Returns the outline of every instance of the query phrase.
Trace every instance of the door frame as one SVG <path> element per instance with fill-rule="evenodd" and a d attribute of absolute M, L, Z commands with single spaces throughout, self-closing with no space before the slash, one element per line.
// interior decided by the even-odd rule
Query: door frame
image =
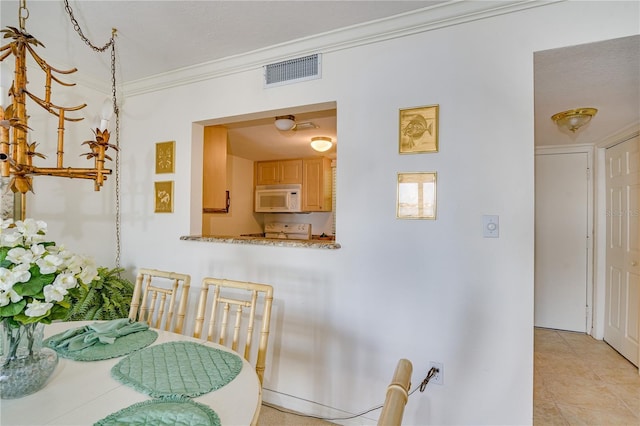
<path fill-rule="evenodd" d="M 594 180 L 594 146 L 585 144 L 575 145 L 553 146 L 540 146 L 535 149 L 535 155 L 586 153 L 588 174 L 587 185 L 587 251 L 587 258 L 586 263 L 587 267 L 586 276 L 586 329 L 588 334 L 593 334 L 594 324 L 594 274 L 594 188 L 593 184 Z"/>
<path fill-rule="evenodd" d="M 592 336 L 599 340 L 604 340 L 606 295 L 606 189 L 605 185 L 606 171 L 605 157 L 606 149 L 640 135 L 640 123 L 635 123 L 620 130 L 616 133 L 595 144 L 594 181 L 595 185 L 594 198 L 594 262 L 594 320 Z"/>

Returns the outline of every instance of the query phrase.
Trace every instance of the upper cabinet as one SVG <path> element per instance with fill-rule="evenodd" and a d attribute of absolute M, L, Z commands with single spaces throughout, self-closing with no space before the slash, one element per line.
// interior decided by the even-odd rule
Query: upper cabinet
<path fill-rule="evenodd" d="M 227 190 L 227 129 L 221 126 L 206 126 L 204 129 L 203 152 L 203 213 L 216 213 L 228 211 Z"/>
<path fill-rule="evenodd" d="M 329 158 L 322 157 L 303 159 L 302 204 L 302 210 L 310 212 L 326 212 L 332 210 L 332 184 L 331 161 Z"/>
<path fill-rule="evenodd" d="M 256 185 L 292 184 L 303 184 L 303 161 L 299 159 L 294 160 L 290 160 L 268 161 L 256 162 Z"/>

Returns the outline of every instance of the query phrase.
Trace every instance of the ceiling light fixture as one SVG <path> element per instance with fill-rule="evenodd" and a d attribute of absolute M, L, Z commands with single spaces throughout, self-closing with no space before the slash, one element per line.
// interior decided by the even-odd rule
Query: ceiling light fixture
<path fill-rule="evenodd" d="M 320 137 L 315 137 L 311 138 L 311 147 L 315 150 L 319 152 L 324 152 L 330 149 L 331 148 L 333 144 L 331 138 L 322 136 L 318 136 Z"/>
<path fill-rule="evenodd" d="M 89 152 L 82 154 L 89 160 L 93 160 L 93 167 L 68 167 L 64 165 L 64 151 L 65 122 L 80 122 L 84 117 L 70 117 L 68 113 L 73 113 L 84 108 L 86 104 L 71 106 L 63 106 L 56 104 L 51 100 L 53 82 L 63 86 L 73 86 L 74 84 L 61 81 L 59 75 L 70 75 L 78 69 L 60 70 L 51 66 L 35 52 L 35 48 L 45 46 L 25 30 L 25 22 L 29 15 L 25 0 L 21 0 L 18 12 L 19 28 L 11 27 L 2 30 L 4 38 L 12 41 L 0 47 L 0 62 L 11 56 L 15 57 L 14 80 L 8 92 L 10 99 L 6 105 L 0 105 L 0 177 L 10 179 L 9 184 L 12 192 L 21 194 L 20 219 L 24 220 L 26 215 L 26 193 L 33 190 L 33 177 L 42 175 L 71 178 L 90 179 L 94 181 L 94 189 L 98 191 L 112 171 L 105 167 L 106 160 L 112 160 L 105 152 L 110 148 L 118 151 L 118 142 L 114 145 L 109 143 L 110 134 L 106 128 L 110 116 L 114 111 L 118 114 L 115 90 L 115 29 L 113 29 L 110 41 L 102 48 L 95 48 L 96 52 L 112 48 L 112 71 L 113 97 L 103 108 L 101 125 L 94 130 L 94 139 L 82 143 L 88 146 Z M 28 122 L 29 116 L 26 107 L 28 99 L 57 118 L 57 142 L 45 144 L 51 148 L 52 144 L 56 150 L 56 160 L 55 167 L 38 167 L 33 164 L 36 158 L 46 159 L 45 155 L 37 151 L 38 144 L 31 141 L 31 129 Z M 29 81 L 27 74 L 27 52 L 47 77 L 42 97 L 36 96 L 36 91 L 27 88 Z M 73 23 L 77 23 L 71 14 Z"/>
<path fill-rule="evenodd" d="M 275 119 L 275 125 L 279 130 L 284 131 L 292 130 L 296 125 L 295 121 L 295 117 L 292 115 L 286 115 L 284 116 L 277 116 Z"/>
<path fill-rule="evenodd" d="M 554 114 L 551 118 L 559 127 L 563 127 L 575 133 L 579 128 L 588 123 L 598 110 L 594 108 L 579 108 Z"/>

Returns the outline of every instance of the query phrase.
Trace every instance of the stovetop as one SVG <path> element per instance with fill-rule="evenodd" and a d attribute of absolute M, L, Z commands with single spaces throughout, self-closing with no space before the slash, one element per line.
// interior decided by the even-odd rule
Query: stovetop
<path fill-rule="evenodd" d="M 265 238 L 296 239 L 304 240 L 311 239 L 311 224 L 285 223 L 279 223 L 269 223 L 265 224 Z"/>

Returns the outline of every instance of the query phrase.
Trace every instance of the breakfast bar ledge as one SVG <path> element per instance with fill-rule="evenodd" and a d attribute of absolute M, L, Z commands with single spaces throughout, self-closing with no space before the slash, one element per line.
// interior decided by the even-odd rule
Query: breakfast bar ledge
<path fill-rule="evenodd" d="M 340 244 L 330 240 L 318 240 L 314 239 L 308 240 L 291 240 L 275 238 L 271 238 L 243 236 L 206 236 L 196 235 L 194 236 L 182 236 L 179 240 L 210 242 L 233 244 L 258 245 L 280 247 L 316 248 L 321 249 L 337 249 L 341 248 Z"/>

